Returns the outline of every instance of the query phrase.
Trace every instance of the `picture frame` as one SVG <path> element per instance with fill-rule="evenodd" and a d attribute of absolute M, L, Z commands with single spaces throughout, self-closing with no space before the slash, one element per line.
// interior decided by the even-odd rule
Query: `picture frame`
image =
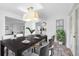
<path fill-rule="evenodd" d="M 59 29 L 64 28 L 64 19 L 57 19 L 56 22 L 56 29 Z"/>

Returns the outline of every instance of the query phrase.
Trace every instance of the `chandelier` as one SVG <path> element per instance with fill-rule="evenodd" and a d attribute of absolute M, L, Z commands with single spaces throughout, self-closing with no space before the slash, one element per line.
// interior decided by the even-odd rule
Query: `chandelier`
<path fill-rule="evenodd" d="M 38 21 L 39 20 L 39 16 L 37 11 L 36 10 L 35 11 L 33 7 L 29 7 L 28 9 L 27 7 L 28 12 L 24 14 L 23 19 L 25 21 Z"/>

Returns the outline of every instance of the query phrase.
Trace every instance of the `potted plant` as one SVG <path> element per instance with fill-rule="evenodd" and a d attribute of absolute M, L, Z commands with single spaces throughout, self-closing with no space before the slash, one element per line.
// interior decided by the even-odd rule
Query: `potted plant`
<path fill-rule="evenodd" d="M 25 28 L 28 29 L 32 35 L 32 33 L 36 30 L 32 30 L 28 27 Z"/>
<path fill-rule="evenodd" d="M 56 30 L 56 35 L 57 39 L 59 42 L 59 44 L 64 44 L 65 40 L 65 31 L 63 29 L 60 29 Z"/>

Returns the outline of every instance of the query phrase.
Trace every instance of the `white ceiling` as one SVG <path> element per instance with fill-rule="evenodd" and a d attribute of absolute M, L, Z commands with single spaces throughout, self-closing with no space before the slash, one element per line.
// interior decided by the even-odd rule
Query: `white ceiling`
<path fill-rule="evenodd" d="M 41 3 L 41 4 L 43 8 L 44 9 L 39 10 L 40 17 L 45 16 L 47 17 L 51 17 L 52 14 L 52 16 L 55 15 L 68 15 L 68 14 L 71 9 L 73 5 L 73 3 Z M 22 7 L 26 6 L 27 7 L 29 5 L 34 5 L 30 3 L 0 3 L 0 9 L 10 11 L 18 14 L 22 16 L 24 13 L 24 12 L 17 8 Z"/>
<path fill-rule="evenodd" d="M 41 12 L 40 10 L 41 16 L 42 18 L 42 14 L 46 15 L 46 17 L 52 17 L 62 15 L 60 16 L 64 15 L 68 15 L 71 10 L 73 5 L 75 4 L 72 3 L 49 3 L 45 4 L 41 4 L 45 7 L 44 8 Z"/>

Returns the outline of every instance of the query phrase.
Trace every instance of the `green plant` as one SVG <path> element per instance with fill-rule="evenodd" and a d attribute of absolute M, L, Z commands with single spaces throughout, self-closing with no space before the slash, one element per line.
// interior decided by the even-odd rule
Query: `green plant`
<path fill-rule="evenodd" d="M 60 29 L 56 30 L 56 32 L 57 40 L 63 42 L 64 44 L 65 36 L 65 31 L 63 29 Z"/>
<path fill-rule="evenodd" d="M 32 30 L 28 27 L 25 28 L 28 29 L 32 35 L 32 33 L 36 30 Z"/>

